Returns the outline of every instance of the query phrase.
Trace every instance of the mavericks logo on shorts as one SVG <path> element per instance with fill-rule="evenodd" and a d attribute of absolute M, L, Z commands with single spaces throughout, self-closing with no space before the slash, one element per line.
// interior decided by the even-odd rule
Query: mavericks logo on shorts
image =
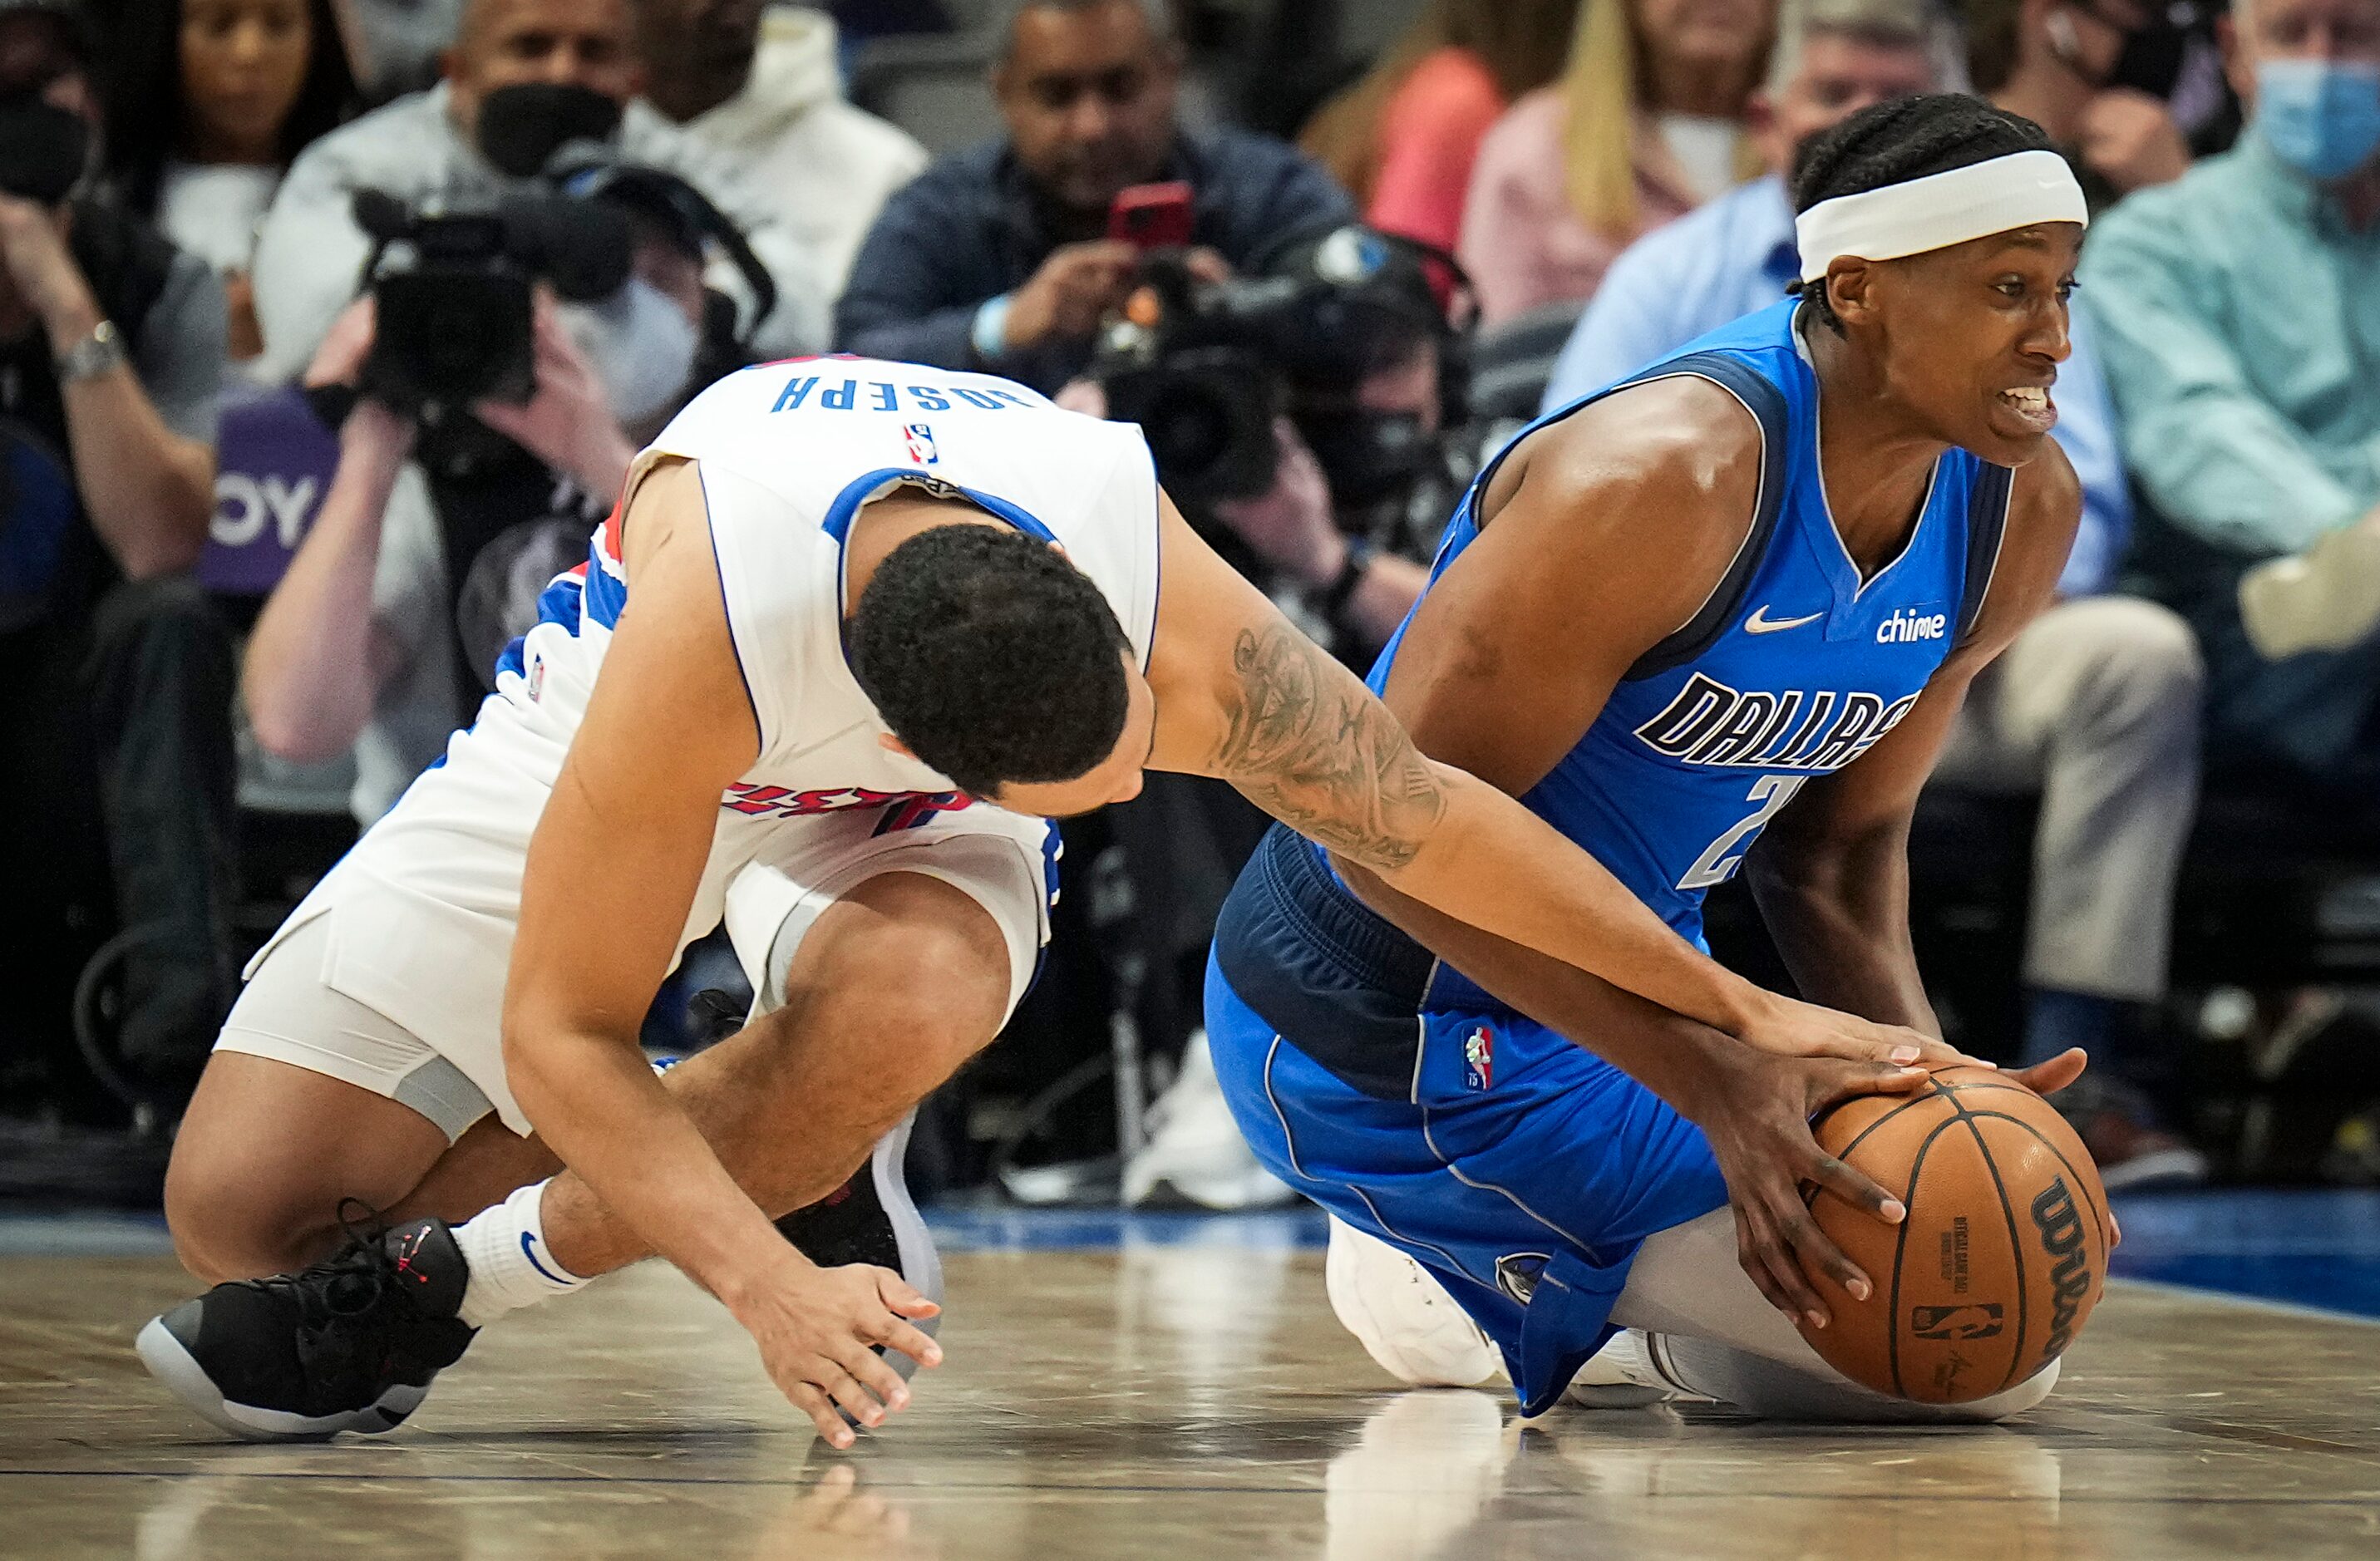
<path fill-rule="evenodd" d="M 1485 1023 L 1473 1026 L 1463 1040 L 1464 1073 L 1465 1087 L 1477 1092 L 1492 1089 L 1494 1066 L 1492 1031 Z"/>

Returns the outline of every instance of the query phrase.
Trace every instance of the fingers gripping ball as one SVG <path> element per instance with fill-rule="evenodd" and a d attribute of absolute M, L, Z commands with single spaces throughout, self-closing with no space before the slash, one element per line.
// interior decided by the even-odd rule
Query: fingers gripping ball
<path fill-rule="evenodd" d="M 1915 1094 L 1858 1097 L 1825 1112 L 1812 1126 L 1820 1145 L 1876 1180 L 1908 1207 L 1900 1225 L 1886 1225 L 1828 1192 L 1811 1194 L 1817 1225 L 1875 1281 L 1876 1296 L 1863 1304 L 1814 1275 L 1832 1314 L 1831 1326 L 1802 1330 L 1820 1356 L 1848 1377 L 1877 1391 L 1921 1403 L 1958 1403 L 1986 1397 L 2026 1381 L 2060 1355 L 2077 1336 L 2103 1292 L 2113 1228 L 2096 1167 L 2072 1130 L 2042 1096 L 1986 1069 L 1951 1068 L 1938 1071 Z"/>

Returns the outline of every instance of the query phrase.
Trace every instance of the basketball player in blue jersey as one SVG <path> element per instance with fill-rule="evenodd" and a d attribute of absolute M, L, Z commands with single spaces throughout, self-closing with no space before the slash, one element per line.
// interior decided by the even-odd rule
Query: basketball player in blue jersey
<path fill-rule="evenodd" d="M 935 1361 L 932 1249 L 897 1182 L 904 1116 L 995 1033 L 1032 977 L 1046 928 L 1054 842 L 1047 820 L 1131 796 L 1150 767 L 1226 778 L 1279 818 L 1422 902 L 1758 1045 L 1836 1051 L 1888 1083 L 1921 1037 L 1764 993 L 1719 968 L 1559 833 L 1499 792 L 1419 755 L 1377 699 L 1201 543 L 1162 497 L 1138 430 L 1078 417 L 1005 380 L 850 357 L 748 369 L 706 390 L 655 441 L 584 564 L 549 587 L 541 623 L 508 653 L 477 720 L 296 911 L 256 961 L 176 1144 L 167 1217 L 185 1265 L 219 1286 L 141 1331 L 146 1364 L 208 1420 L 244 1437 L 297 1438 L 393 1427 L 483 1324 L 656 1252 L 714 1292 L 754 1337 L 769 1373 L 837 1446 L 909 1401 L 899 1364 Z M 743 1032 L 657 1077 L 637 1048 L 638 1023 L 678 952 L 722 918 L 760 998 Z M 771 1222 L 829 1196 L 880 1146 L 858 1195 L 880 1241 L 823 1240 L 814 1219 L 780 1236 Z M 342 1205 L 386 1212 L 394 1226 L 340 1243 Z"/>
<path fill-rule="evenodd" d="M 1682 936 L 1698 940 L 1704 892 L 1742 869 L 1805 997 L 1938 1036 L 1911 950 L 1904 849 L 1912 807 L 1968 682 L 2049 599 L 2078 519 L 2078 484 L 2049 434 L 2085 204 L 2038 127 L 1971 98 L 1933 95 L 1869 108 L 1806 147 L 1794 176 L 1802 274 L 1798 295 L 1528 428 L 1483 470 L 1454 517 L 1427 591 L 1371 679 L 1423 750 L 1506 791 L 1588 852 Z M 1808 1274 L 1824 1273 L 1861 1305 L 1886 1303 L 1810 1218 L 1798 1183 L 1821 1184 L 1888 1221 L 1905 1213 L 1871 1182 L 1817 1151 L 1805 1122 L 1827 1103 L 1866 1089 L 1856 1069 L 1826 1059 L 1770 1057 L 1409 896 L 1364 866 L 1275 829 L 1242 876 L 1218 926 L 1207 998 L 1213 1061 L 1241 1126 L 1269 1169 L 1333 1212 L 1332 1301 L 1381 1362 L 1408 1381 L 1475 1384 L 1501 1363 L 1529 1414 L 1549 1408 L 1621 1324 L 1637 1331 L 1633 1373 L 1782 1416 L 1998 1418 L 2047 1393 L 2055 1364 L 1980 1402 L 1929 1411 L 1858 1388 L 1823 1364 L 1787 1318 L 1829 1319 Z M 2074 1051 L 2019 1077 L 2045 1092 L 2070 1083 L 2083 1059 Z"/>

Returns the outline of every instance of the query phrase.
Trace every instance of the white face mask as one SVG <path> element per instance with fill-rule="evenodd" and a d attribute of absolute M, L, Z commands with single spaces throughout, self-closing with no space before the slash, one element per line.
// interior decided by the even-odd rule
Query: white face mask
<path fill-rule="evenodd" d="M 699 345 L 698 330 L 675 302 L 641 279 L 632 279 L 609 297 L 593 303 L 565 303 L 559 308 L 563 325 L 601 380 L 613 417 L 623 424 L 635 425 L 673 407 L 686 393 Z"/>

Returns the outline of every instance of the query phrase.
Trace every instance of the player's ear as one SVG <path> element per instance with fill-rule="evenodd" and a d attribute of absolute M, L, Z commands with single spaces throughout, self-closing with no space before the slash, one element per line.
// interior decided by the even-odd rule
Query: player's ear
<path fill-rule="evenodd" d="M 1876 316 L 1875 283 L 1877 269 L 1868 260 L 1853 257 L 1838 257 L 1829 263 L 1825 281 L 1833 312 L 1846 325 L 1872 323 Z"/>
<path fill-rule="evenodd" d="M 914 759 L 917 757 L 916 753 L 889 732 L 879 735 L 878 742 L 882 748 L 896 755 Z"/>

